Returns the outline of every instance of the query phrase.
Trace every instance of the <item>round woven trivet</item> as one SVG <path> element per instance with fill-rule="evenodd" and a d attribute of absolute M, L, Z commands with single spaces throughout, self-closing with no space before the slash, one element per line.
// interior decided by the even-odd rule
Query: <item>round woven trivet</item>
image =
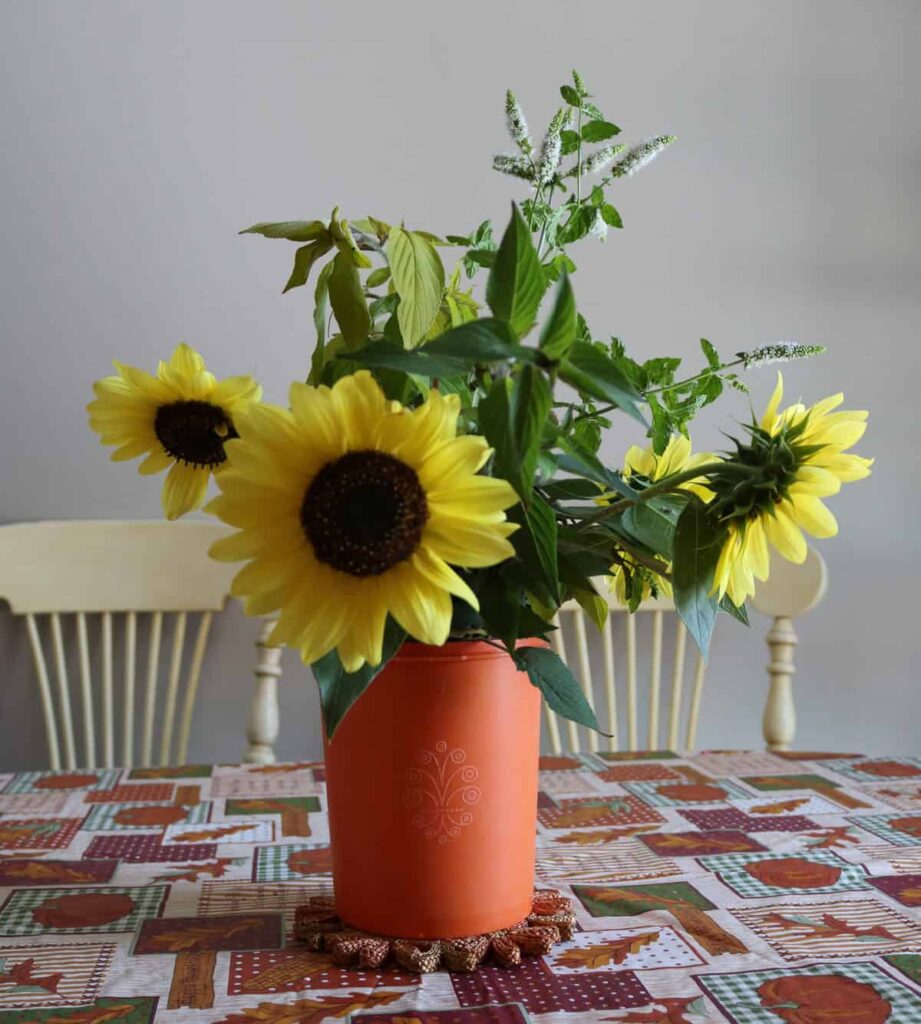
<path fill-rule="evenodd" d="M 571 939 L 576 919 L 571 907 L 571 900 L 554 889 L 535 889 L 531 911 L 526 919 L 506 929 L 475 936 L 443 940 L 415 940 L 380 936 L 351 928 L 337 917 L 334 898 L 325 896 L 312 897 L 295 911 L 295 938 L 315 951 L 326 950 L 336 964 L 343 967 L 378 968 L 391 959 L 409 972 L 428 973 L 442 969 L 469 973 L 487 960 L 500 966 L 511 967 L 520 964 L 522 957 L 548 954 L 557 943 Z"/>

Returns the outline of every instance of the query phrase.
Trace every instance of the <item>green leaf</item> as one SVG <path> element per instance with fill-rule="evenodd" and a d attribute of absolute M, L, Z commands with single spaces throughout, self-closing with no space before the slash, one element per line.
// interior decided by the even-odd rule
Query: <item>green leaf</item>
<path fill-rule="evenodd" d="M 715 347 L 707 339 L 701 338 L 700 341 L 701 348 L 706 358 L 711 369 L 720 369 L 722 365 L 722 361 Z"/>
<path fill-rule="evenodd" d="M 626 413 L 645 426 L 646 421 L 637 404 L 644 399 L 623 373 L 612 358 L 590 343 L 579 341 L 572 346 L 560 367 L 560 376 L 580 392 L 616 405 Z"/>
<path fill-rule="evenodd" d="M 527 358 L 526 353 L 534 351 L 519 348 L 506 323 L 489 318 L 472 321 L 447 331 L 431 342 L 414 350 L 406 350 L 397 338 L 389 338 L 389 332 L 394 322 L 392 317 L 385 329 L 385 340 L 373 342 L 348 356 L 365 367 L 399 370 L 429 377 L 446 377 L 469 372 L 475 364 L 494 362 L 514 357 Z"/>
<path fill-rule="evenodd" d="M 735 605 L 730 599 L 727 594 L 723 598 L 720 602 L 719 608 L 734 618 L 745 626 L 750 626 L 750 623 L 746 606 L 743 604 L 739 606 Z"/>
<path fill-rule="evenodd" d="M 526 506 L 531 502 L 534 476 L 536 470 L 543 428 L 550 412 L 552 400 L 549 385 L 542 371 L 532 365 L 526 365 L 517 377 L 506 377 L 496 381 L 478 407 L 480 425 L 489 443 L 495 451 L 495 468 L 497 473 L 511 483 Z"/>
<path fill-rule="evenodd" d="M 516 505 L 507 512 L 508 519 L 522 526 L 510 538 L 516 550 L 517 557 L 526 574 L 527 589 L 537 595 L 543 603 L 556 606 L 560 601 L 559 576 L 557 557 L 558 528 L 554 511 L 539 495 L 535 493 L 528 508 Z"/>
<path fill-rule="evenodd" d="M 355 673 L 346 672 L 335 649 L 311 665 L 318 685 L 327 739 L 332 740 L 336 729 L 348 711 L 398 650 L 407 634 L 389 617 L 385 628 L 381 664 L 374 666 L 365 665 Z"/>
<path fill-rule="evenodd" d="M 560 86 L 561 97 L 571 106 L 578 108 L 582 102 L 582 98 L 577 90 L 573 86 L 567 85 Z"/>
<path fill-rule="evenodd" d="M 445 332 L 424 347 L 423 351 L 428 355 L 455 357 L 465 360 L 467 366 L 471 366 L 477 363 L 507 359 L 521 353 L 518 344 L 508 325 L 503 321 L 488 317 L 467 322 Z"/>
<path fill-rule="evenodd" d="M 426 349 L 406 350 L 399 341 L 384 340 L 374 342 L 354 352 L 348 353 L 347 358 L 366 368 L 397 370 L 430 378 L 451 376 L 464 372 L 470 367 L 466 359 L 447 357 L 432 357 Z M 384 331 L 386 338 L 390 324 L 396 322 L 392 317 Z"/>
<path fill-rule="evenodd" d="M 509 323 L 517 336 L 524 337 L 533 325 L 545 289 L 545 279 L 529 230 L 517 206 L 512 203 L 512 216 L 501 241 L 487 284 L 486 295 L 489 306 L 496 317 Z"/>
<path fill-rule="evenodd" d="M 551 506 L 538 495 L 534 495 L 530 503 L 524 510 L 527 529 L 534 544 L 535 551 L 540 564 L 547 587 L 554 601 L 559 601 L 559 589 L 557 543 L 557 523 L 555 513 Z"/>
<path fill-rule="evenodd" d="M 602 217 L 607 225 L 617 228 L 623 228 L 623 223 L 620 214 L 614 206 L 609 203 L 604 203 L 601 207 Z"/>
<path fill-rule="evenodd" d="M 558 244 L 571 244 L 586 236 L 591 229 L 595 213 L 594 209 L 587 204 L 573 209 L 571 217 L 558 233 L 557 240 Z"/>
<path fill-rule="evenodd" d="M 390 266 L 384 266 L 376 269 L 369 274 L 366 280 L 366 287 L 373 288 L 386 282 L 391 276 Z"/>
<path fill-rule="evenodd" d="M 577 312 L 574 297 L 568 276 L 564 273 L 558 286 L 551 315 L 544 325 L 540 335 L 540 348 L 549 359 L 556 360 L 563 358 L 575 342 L 577 333 Z"/>
<path fill-rule="evenodd" d="M 603 120 L 593 120 L 584 125 L 582 132 L 582 138 L 584 142 L 594 143 L 603 141 L 613 137 L 620 133 L 620 128 L 616 125 L 610 122 Z"/>
<path fill-rule="evenodd" d="M 672 583 L 676 610 L 694 639 L 702 655 L 706 658 L 719 604 L 715 595 L 711 594 L 716 566 L 727 531 L 708 515 L 706 505 L 694 496 L 690 496 L 687 504 L 679 518 L 675 532 L 672 574 Z"/>
<path fill-rule="evenodd" d="M 350 351 L 359 348 L 366 340 L 370 330 L 371 322 L 364 296 L 358 269 L 349 253 L 340 250 L 332 261 L 332 270 L 328 279 L 328 289 L 330 302 L 346 347 Z"/>
<path fill-rule="evenodd" d="M 672 556 L 676 523 L 687 501 L 687 497 L 681 497 L 673 503 L 670 499 L 653 499 L 628 507 L 620 518 L 620 524 L 634 539 L 670 561 Z"/>
<path fill-rule="evenodd" d="M 593 589 L 578 588 L 574 590 L 574 596 L 576 601 L 589 617 L 599 632 L 603 631 L 610 610 L 608 602 Z"/>
<path fill-rule="evenodd" d="M 597 484 L 590 480 L 576 478 L 552 481 L 541 485 L 541 489 L 545 496 L 551 499 L 564 500 L 589 500 L 597 498 L 601 495 L 602 489 Z"/>
<path fill-rule="evenodd" d="M 239 232 L 240 234 L 253 233 L 268 238 L 284 239 L 300 242 L 316 241 L 322 238 L 328 238 L 328 228 L 324 221 L 317 220 L 312 221 L 294 221 L 270 223 L 258 223 Z"/>
<path fill-rule="evenodd" d="M 561 132 L 561 155 L 565 156 L 577 151 L 580 143 L 580 135 L 575 131 L 566 129 Z"/>
<path fill-rule="evenodd" d="M 339 217 L 339 206 L 332 210 L 328 234 L 341 253 L 348 255 L 358 268 L 369 269 L 373 266 L 370 258 L 361 250 L 351 231 L 348 221 Z"/>
<path fill-rule="evenodd" d="M 332 272 L 334 261 L 330 261 L 320 271 L 315 288 L 314 298 L 315 302 L 313 320 L 317 336 L 317 341 L 311 363 L 311 369 L 308 382 L 316 386 L 321 382 L 322 373 L 325 360 L 325 340 L 327 313 L 328 282 Z"/>
<path fill-rule="evenodd" d="M 607 489 L 611 489 L 625 497 L 636 499 L 638 494 L 623 478 L 621 474 L 609 470 L 592 454 L 577 450 L 562 439 L 558 444 L 564 453 L 558 460 L 560 469 L 586 478 L 600 484 Z"/>
<path fill-rule="evenodd" d="M 565 664 L 555 652 L 545 647 L 525 647 L 517 649 L 513 656 L 519 670 L 526 672 L 532 684 L 540 690 L 549 707 L 564 718 L 600 732 L 597 719 L 578 682 Z"/>
<path fill-rule="evenodd" d="M 284 289 L 283 294 L 297 287 L 305 285 L 308 279 L 310 271 L 315 261 L 329 251 L 332 247 L 330 243 L 324 240 L 308 244 L 300 247 L 296 250 L 293 269 Z"/>
<path fill-rule="evenodd" d="M 668 412 L 662 405 L 655 394 L 648 394 L 647 399 L 652 417 L 652 425 L 648 433 L 651 439 L 654 452 L 658 455 L 663 454 L 672 433 L 671 419 Z"/>
<path fill-rule="evenodd" d="M 394 287 L 401 300 L 397 311 L 402 337 L 407 347 L 412 348 L 424 339 L 438 313 L 445 284 L 445 274 L 443 265 L 432 242 L 421 233 L 394 227 L 390 232 L 386 248 L 387 257 L 390 264 Z"/>

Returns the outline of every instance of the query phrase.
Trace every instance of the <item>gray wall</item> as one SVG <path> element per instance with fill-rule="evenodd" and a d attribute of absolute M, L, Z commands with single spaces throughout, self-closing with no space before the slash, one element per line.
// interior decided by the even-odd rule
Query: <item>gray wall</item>
<path fill-rule="evenodd" d="M 234 234 L 255 220 L 326 216 L 333 205 L 442 232 L 467 230 L 484 217 L 505 218 L 511 183 L 490 172 L 490 155 L 504 146 L 503 89 L 514 85 L 536 126 L 553 112 L 557 85 L 575 62 L 610 114 L 634 138 L 668 129 L 682 140 L 657 165 L 619 189 L 626 230 L 579 254 L 576 294 L 595 331 L 620 334 L 637 354 L 694 354 L 701 334 L 729 353 L 782 337 L 829 345 L 825 359 L 789 368 L 789 392 L 812 399 L 843 388 L 852 406 L 872 408 L 872 428 L 861 450 L 879 457 L 874 476 L 833 500 L 842 537 L 822 545 L 831 569 L 831 595 L 803 626 L 797 692 L 804 746 L 921 752 L 917 710 L 918 461 L 915 452 L 921 155 L 916 116 L 921 67 L 908 50 L 921 31 L 921 6 L 911 0 L 743 0 L 608 2 L 322 3 L 317 2 L 5 0 L 0 8 L 2 146 L 0 316 L 0 521 L 69 517 L 157 517 L 158 484 L 109 461 L 85 426 L 84 403 L 112 357 L 149 367 L 183 338 L 201 349 L 218 375 L 254 370 L 276 402 L 304 369 L 310 336 L 307 294 L 278 295 L 288 269 L 289 247 Z M 762 621 L 751 633 L 725 622 L 715 658 L 702 745 L 755 745 L 763 690 Z M 192 753 L 199 758 L 234 758 L 247 694 L 252 628 L 235 609 L 219 626 L 203 686 L 209 722 L 197 721 Z M 41 763 L 41 735 L 22 636 L 0 617 L 0 769 Z M 291 758 L 318 752 L 313 685 L 289 657 L 280 751 Z M 725 417 L 745 417 L 748 401 L 736 395 L 699 426 L 698 444 L 718 447 Z M 633 433 L 619 423 L 605 450 L 616 460 Z M 759 409 L 773 381 L 767 370 L 751 381 Z"/>

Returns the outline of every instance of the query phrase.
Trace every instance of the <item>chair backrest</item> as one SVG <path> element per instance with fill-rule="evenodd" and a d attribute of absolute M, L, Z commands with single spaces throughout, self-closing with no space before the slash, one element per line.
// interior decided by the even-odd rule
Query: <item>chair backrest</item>
<path fill-rule="evenodd" d="M 186 758 L 192 715 L 213 614 L 224 607 L 234 569 L 207 557 L 210 544 L 227 533 L 227 527 L 211 522 L 50 521 L 0 526 L 0 598 L 6 599 L 13 614 L 25 618 L 45 722 L 51 769 L 181 762 Z M 82 731 L 76 728 L 70 678 L 79 677 Z M 137 728 L 138 679 L 144 677 L 142 728 Z M 116 753 L 116 690 L 121 708 L 121 745 Z M 169 655 L 160 665 L 165 632 L 169 637 Z M 160 686 L 161 668 L 165 669 L 165 690 Z M 96 693 L 102 704 L 97 712 Z"/>
<path fill-rule="evenodd" d="M 583 750 L 619 750 L 625 736 L 627 749 L 694 749 L 707 668 L 707 663 L 691 641 L 689 653 L 687 633 L 670 600 L 646 601 L 633 616 L 627 612 L 602 581 L 598 581 L 598 592 L 607 595 L 609 614 L 600 636 L 593 625 L 586 625 L 587 613 L 574 601 L 562 606 L 556 621 L 559 628 L 550 636 L 553 647 L 577 677 L 608 738 L 561 719 L 546 707 L 546 741 L 553 753 Z M 803 564 L 794 564 L 772 555 L 770 578 L 758 587 L 751 606 L 774 620 L 766 637 L 770 658 L 768 669 L 770 683 L 763 718 L 763 733 L 768 750 L 790 749 L 795 735 L 795 713 L 792 682 L 794 673 L 793 652 L 797 643 L 793 619 L 817 606 L 827 590 L 827 569 L 820 553 L 811 547 Z M 670 663 L 671 676 L 667 693 L 663 693 L 663 663 Z M 638 692 L 641 679 L 649 680 L 642 700 Z M 667 711 L 663 712 L 663 696 L 668 700 Z"/>
<path fill-rule="evenodd" d="M 608 749 L 617 752 L 624 741 L 627 750 L 690 747 L 694 746 L 707 662 L 694 650 L 689 658 L 686 630 L 669 600 L 647 601 L 631 616 L 613 595 L 608 595 L 609 615 L 600 635 L 577 602 L 568 602 L 560 610 L 557 620 L 558 629 L 550 636 L 553 647 L 580 681 L 586 697 L 596 710 L 601 728 L 611 736 L 605 737 L 562 720 L 546 707 L 546 736 L 553 752 L 571 751 Z M 663 688 L 663 665 L 670 663 L 668 689 Z M 602 580 L 597 588 L 602 594 L 608 591 Z M 641 680 L 648 680 L 644 697 L 641 691 Z"/>

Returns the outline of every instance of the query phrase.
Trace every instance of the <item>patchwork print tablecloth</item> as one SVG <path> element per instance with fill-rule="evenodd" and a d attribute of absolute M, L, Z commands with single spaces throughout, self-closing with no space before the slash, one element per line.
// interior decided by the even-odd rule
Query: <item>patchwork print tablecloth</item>
<path fill-rule="evenodd" d="M 601 1022 L 868 1024 L 921 1022 L 921 758 L 800 753 L 793 756 L 720 751 L 679 757 L 667 752 L 544 757 L 537 817 L 538 881 L 572 895 L 580 926 L 574 941 L 510 970 L 487 965 L 475 973 L 414 976 L 396 967 L 347 971 L 291 942 L 293 910 L 309 896 L 331 891 L 322 765 L 300 764 L 0 774 L 0 1022 L 8 1024 L 138 1024 L 159 1023 L 308 1024 L 360 1015 L 364 1024 L 498 1024 Z"/>

